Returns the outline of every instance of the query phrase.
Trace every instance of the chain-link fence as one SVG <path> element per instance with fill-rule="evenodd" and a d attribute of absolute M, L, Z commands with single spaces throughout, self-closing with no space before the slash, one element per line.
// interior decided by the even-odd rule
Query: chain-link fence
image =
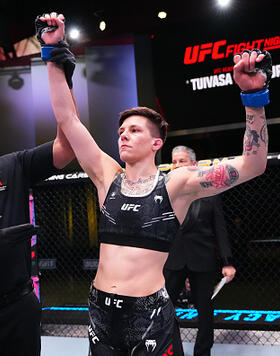
<path fill-rule="evenodd" d="M 280 226 L 279 222 L 280 212 L 280 162 L 276 154 L 268 162 L 268 167 L 264 174 L 254 179 L 236 187 L 222 194 L 223 206 L 234 258 L 234 264 L 237 270 L 235 279 L 224 287 L 214 300 L 215 314 L 215 341 L 220 343 L 269 344 L 273 345 L 280 344 L 280 286 L 279 282 L 280 262 Z M 184 328 L 181 329 L 182 337 L 185 341 L 194 342 L 197 330 L 195 329 L 197 313 L 186 306 L 186 311 L 180 312 L 180 320 Z"/>
<path fill-rule="evenodd" d="M 35 223 L 40 226 L 37 245 L 40 286 L 40 298 L 43 310 L 42 317 L 42 327 L 43 335 L 49 335 L 86 336 L 85 327 L 88 323 L 87 302 L 89 287 L 96 271 L 98 260 L 98 245 L 97 228 L 98 220 L 97 197 L 94 185 L 90 183 L 89 179 L 67 179 L 67 175 L 59 175 L 55 179 L 38 186 L 33 191 L 35 207 Z"/>
<path fill-rule="evenodd" d="M 224 210 L 232 246 L 237 274 L 233 282 L 225 286 L 215 299 L 215 329 L 216 342 L 259 343 L 280 344 L 280 308 L 280 286 L 278 279 L 280 268 L 280 228 L 279 224 L 280 198 L 280 162 L 275 154 L 269 161 L 268 168 L 263 175 L 236 187 L 222 194 Z M 80 174 L 80 180 L 78 175 L 61 175 L 39 185 L 33 191 L 35 206 L 35 221 L 41 228 L 38 234 L 38 257 L 40 273 L 40 297 L 43 309 L 42 324 L 42 335 L 87 336 L 86 327 L 88 321 L 87 308 L 87 301 L 89 286 L 95 274 L 98 260 L 98 236 L 97 232 L 98 218 L 97 197 L 95 187 L 84 174 Z M 186 341 L 194 341 L 196 333 L 195 311 L 187 308 L 181 312 L 182 337 Z"/>

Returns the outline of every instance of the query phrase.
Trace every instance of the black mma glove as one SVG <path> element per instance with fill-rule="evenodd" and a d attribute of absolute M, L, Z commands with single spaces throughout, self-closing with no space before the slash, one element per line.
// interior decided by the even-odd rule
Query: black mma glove
<path fill-rule="evenodd" d="M 244 50 L 244 52 L 248 52 L 250 56 L 253 51 L 257 52 L 258 56 L 260 54 L 264 54 L 265 56 L 261 62 L 256 62 L 254 71 L 259 73 L 265 77 L 266 81 L 263 87 L 258 89 L 245 91 L 242 93 L 251 93 L 266 89 L 268 89 L 269 85 L 272 75 L 272 59 L 270 54 L 267 50 L 262 51 L 258 49 L 253 49 L 252 51 L 246 50 Z"/>
<path fill-rule="evenodd" d="M 59 41 L 57 45 L 56 45 L 52 47 L 56 47 L 50 51 L 50 57 L 49 61 L 53 62 L 57 64 L 63 65 L 65 75 L 67 83 L 69 88 L 72 89 L 73 85 L 72 78 L 74 71 L 76 63 L 75 57 L 71 51 L 69 49 L 67 44 L 63 41 Z"/>
<path fill-rule="evenodd" d="M 47 32 L 51 32 L 58 28 L 57 26 L 49 26 L 47 23 L 40 20 L 41 15 L 38 15 L 35 20 L 35 27 L 36 37 L 39 42 L 40 42 L 41 46 L 45 46 L 46 45 L 42 38 L 42 35 Z"/>
<path fill-rule="evenodd" d="M 269 89 L 268 91 L 270 81 L 272 76 L 272 59 L 270 53 L 267 51 L 262 51 L 258 49 L 253 49 L 252 51 L 248 50 L 242 51 L 250 54 L 254 51 L 258 54 L 264 54 L 265 56 L 261 62 L 256 62 L 254 71 L 259 73 L 264 76 L 266 80 L 262 88 L 258 88 L 253 90 L 243 91 L 241 93 L 241 99 L 244 106 L 255 107 L 262 107 L 269 104 Z M 239 55 L 241 54 L 236 54 Z"/>
<path fill-rule="evenodd" d="M 60 41 L 55 44 L 46 45 L 41 36 L 46 32 L 50 32 L 55 30 L 58 26 L 49 26 L 47 23 L 40 20 L 41 16 L 37 16 L 35 20 L 35 24 L 36 36 L 41 45 L 42 49 L 42 59 L 46 61 L 48 60 L 57 64 L 63 65 L 63 67 L 67 83 L 69 88 L 72 89 L 73 87 L 72 77 L 74 72 L 76 62 L 73 53 L 69 49 L 68 44 L 64 41 Z"/>
<path fill-rule="evenodd" d="M 38 226 L 35 226 L 29 223 L 25 223 L 27 224 L 23 224 L 0 229 L 0 244 L 5 243 L 9 245 L 15 245 L 24 242 L 28 241 L 32 236 L 36 234 L 39 228 Z"/>

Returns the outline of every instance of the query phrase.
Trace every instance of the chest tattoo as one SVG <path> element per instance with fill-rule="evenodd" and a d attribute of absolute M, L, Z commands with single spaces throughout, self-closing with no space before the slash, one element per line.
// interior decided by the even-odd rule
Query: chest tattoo
<path fill-rule="evenodd" d="M 138 181 L 134 182 L 130 180 L 125 177 L 123 178 L 121 186 L 121 192 L 124 194 L 128 196 L 132 196 L 139 195 L 139 196 L 144 195 L 150 192 L 152 189 L 154 185 L 155 175 L 151 175 L 150 177 L 144 179 L 139 177 Z"/>

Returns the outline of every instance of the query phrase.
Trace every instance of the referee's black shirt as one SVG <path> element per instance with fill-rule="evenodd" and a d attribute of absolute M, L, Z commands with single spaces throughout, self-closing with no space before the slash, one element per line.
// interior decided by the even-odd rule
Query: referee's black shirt
<path fill-rule="evenodd" d="M 29 190 L 34 184 L 43 179 L 47 178 L 58 171 L 53 164 L 53 142 L 49 142 L 32 149 L 11 153 L 0 157 L 0 228 L 2 228 L 30 222 L 29 211 Z M 0 240 L 0 295 L 7 293 L 23 283 L 30 278 L 31 260 L 31 243 L 30 241 L 14 245 L 10 245 Z"/>

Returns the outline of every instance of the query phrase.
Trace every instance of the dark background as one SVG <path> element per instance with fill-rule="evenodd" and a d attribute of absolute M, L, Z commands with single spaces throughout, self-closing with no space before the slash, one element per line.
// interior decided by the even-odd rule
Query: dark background
<path fill-rule="evenodd" d="M 172 146 L 179 144 L 185 144 L 194 148 L 199 159 L 237 155 L 241 153 L 244 127 L 229 131 L 226 125 L 230 123 L 244 123 L 244 110 L 239 99 L 239 88 L 235 85 L 192 92 L 191 86 L 186 84 L 186 79 L 213 75 L 215 68 L 232 66 L 232 57 L 214 61 L 207 55 L 205 62 L 186 66 L 183 62 L 186 47 L 221 40 L 227 40 L 228 44 L 251 41 L 263 38 L 279 36 L 278 14 L 279 10 L 279 0 L 234 0 L 229 8 L 220 9 L 214 0 L 153 2 L 141 1 L 128 5 L 124 2 L 90 1 L 51 1 L 34 5 L 29 2 L 16 3 L 5 0 L 0 0 L 0 44 L 7 52 L 12 50 L 13 43 L 34 35 L 34 19 L 36 15 L 55 10 L 65 14 L 67 29 L 74 25 L 81 27 L 83 36 L 79 43 L 69 40 L 74 52 L 81 53 L 96 43 L 119 43 L 129 36 L 133 38 L 147 36 L 151 53 L 151 61 L 150 76 L 154 77 L 155 97 L 150 97 L 148 101 L 163 114 L 169 124 L 170 134 L 162 151 L 161 162 L 169 162 Z M 271 81 L 271 104 L 266 108 L 267 118 L 279 118 L 278 94 L 280 90 L 280 78 L 276 78 Z M 279 124 L 269 126 L 269 152 L 279 152 Z M 200 133 L 177 134 L 178 130 L 208 127 L 215 125 L 225 125 L 223 129 L 210 132 L 206 130 Z M 274 64 L 280 64 L 280 49 L 271 51 Z M 98 29 L 98 24 L 101 19 L 106 19 L 107 29 L 102 34 Z M 157 19 L 158 10 L 166 10 L 168 14 L 165 20 Z M 141 61 L 145 51 L 144 46 L 142 52 L 138 50 L 136 60 Z M 144 85 L 141 90 L 149 90 Z M 7 64 L 12 61 L 8 59 Z"/>

